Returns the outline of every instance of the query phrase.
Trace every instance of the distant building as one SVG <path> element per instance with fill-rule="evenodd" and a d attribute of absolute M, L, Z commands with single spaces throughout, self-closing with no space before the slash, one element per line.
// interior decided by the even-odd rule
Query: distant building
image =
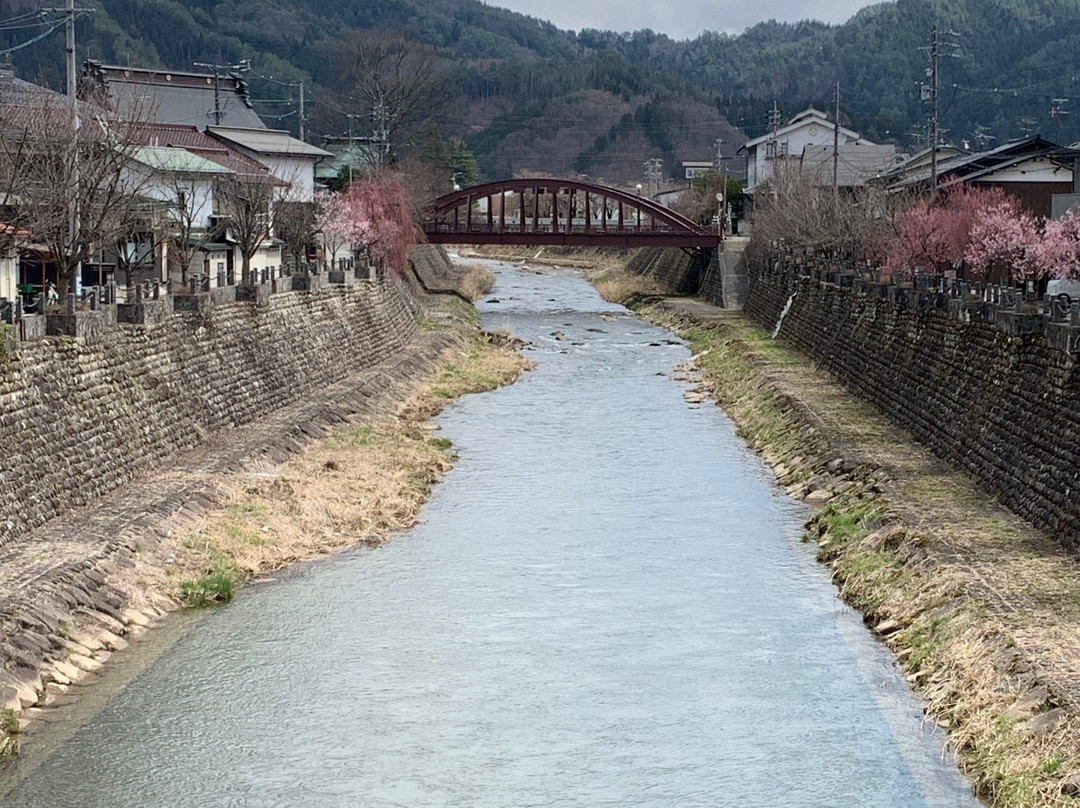
<path fill-rule="evenodd" d="M 808 145 L 803 150 L 800 163 L 803 170 L 810 173 L 816 185 L 832 187 L 835 169 L 837 187 L 843 189 L 853 189 L 863 187 L 870 181 L 892 170 L 897 164 L 898 159 L 895 146 L 874 144 L 865 141 L 844 143 L 835 152 L 835 162 L 833 145 Z"/>
<path fill-rule="evenodd" d="M 681 164 L 684 170 L 685 180 L 690 181 L 697 175 L 715 171 L 715 163 L 712 161 L 683 161 Z"/>
<path fill-rule="evenodd" d="M 748 141 L 737 151 L 746 155 L 747 184 L 744 193 L 752 196 L 755 188 L 771 176 L 777 161 L 801 161 L 804 151 L 809 147 L 827 145 L 831 147 L 834 142 L 834 124 L 825 113 L 810 106 L 789 120 L 787 124 L 760 137 Z M 856 132 L 840 126 L 838 140 L 841 147 L 851 144 L 875 145 Z"/>
<path fill-rule="evenodd" d="M 83 65 L 79 91 L 80 97 L 91 99 L 133 119 L 194 126 L 202 130 L 213 125 L 265 129 L 265 124 L 254 111 L 246 83 L 241 75 L 235 73 L 216 77 L 212 74 L 106 65 L 89 59 Z"/>
<path fill-rule="evenodd" d="M 955 151 L 950 155 L 938 152 L 938 188 L 943 191 L 961 184 L 1000 188 L 1015 199 L 1032 214 L 1050 218 L 1054 211 L 1054 196 L 1073 194 L 1073 165 L 1080 151 L 1061 146 L 1036 136 L 1010 141 L 996 148 L 972 154 Z M 926 155 L 917 155 L 882 178 L 891 191 L 929 189 L 932 183 L 932 169 Z"/>
<path fill-rule="evenodd" d="M 331 155 L 330 159 L 322 160 L 316 167 L 316 181 L 323 185 L 331 185 L 340 179 L 347 179 L 350 171 L 354 177 L 359 177 L 371 171 L 373 167 L 379 165 L 383 150 L 386 146 L 386 142 L 372 137 L 360 136 L 332 136 L 325 138 L 323 146 Z"/>
<path fill-rule="evenodd" d="M 329 152 L 293 137 L 288 131 L 263 128 L 211 127 L 206 130 L 208 134 L 232 148 L 258 161 L 267 167 L 272 175 L 290 187 L 281 196 L 288 196 L 291 201 L 308 202 L 313 200 L 316 169 L 317 163 L 333 159 L 333 155 Z"/>

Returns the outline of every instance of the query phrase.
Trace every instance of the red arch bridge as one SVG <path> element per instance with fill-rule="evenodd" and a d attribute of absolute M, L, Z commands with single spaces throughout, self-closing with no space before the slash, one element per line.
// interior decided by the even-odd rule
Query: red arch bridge
<path fill-rule="evenodd" d="M 436 199 L 425 212 L 422 225 L 429 242 L 442 244 L 606 246 L 629 247 L 660 246 L 699 250 L 716 248 L 720 240 L 719 233 L 703 227 L 648 198 L 599 185 L 561 179 L 522 179 L 484 184 L 456 191 Z"/>

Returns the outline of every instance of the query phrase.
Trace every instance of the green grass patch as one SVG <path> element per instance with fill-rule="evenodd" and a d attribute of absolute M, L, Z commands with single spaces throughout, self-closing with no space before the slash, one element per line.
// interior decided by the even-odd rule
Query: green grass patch
<path fill-rule="evenodd" d="M 230 506 L 227 510 L 227 515 L 233 518 L 248 515 L 257 515 L 265 513 L 268 509 L 264 506 L 256 503 L 241 503 L 241 504 Z"/>
<path fill-rule="evenodd" d="M 1001 731 L 1008 731 L 1015 727 L 1017 720 L 1004 714 L 1000 714 L 994 720 L 994 724 L 997 729 Z"/>
<path fill-rule="evenodd" d="M 1055 755 L 1047 758 L 1043 760 L 1040 766 L 1041 771 L 1045 774 L 1053 774 L 1059 771 L 1064 764 L 1064 757 Z"/>
<path fill-rule="evenodd" d="M 210 549 L 210 571 L 199 578 L 180 581 L 180 600 L 186 608 L 203 608 L 213 604 L 229 602 L 233 597 L 235 585 L 240 581 L 241 573 L 233 561 L 215 549 Z"/>
<path fill-rule="evenodd" d="M 453 444 L 451 440 L 439 437 L 433 437 L 428 439 L 428 444 L 434 448 L 444 452 L 450 450 Z"/>
<path fill-rule="evenodd" d="M 342 442 L 353 447 L 366 446 L 370 446 L 376 443 L 378 436 L 374 428 L 367 426 L 350 428 L 342 435 Z"/>

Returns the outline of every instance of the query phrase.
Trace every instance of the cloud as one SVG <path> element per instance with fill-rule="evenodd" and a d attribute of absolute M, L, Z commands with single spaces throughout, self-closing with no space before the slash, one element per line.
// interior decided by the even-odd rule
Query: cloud
<path fill-rule="evenodd" d="M 678 39 L 690 39 L 707 30 L 737 33 L 752 25 L 767 19 L 794 21 L 810 18 L 832 23 L 843 22 L 861 8 L 872 4 L 862 0 L 778 0 L 765 4 L 748 3 L 742 0 L 652 0 L 648 3 L 634 2 L 604 2 L 582 3 L 578 0 L 499 0 L 493 4 L 552 22 L 560 28 L 578 30 L 585 28 L 630 31 L 648 28 Z"/>

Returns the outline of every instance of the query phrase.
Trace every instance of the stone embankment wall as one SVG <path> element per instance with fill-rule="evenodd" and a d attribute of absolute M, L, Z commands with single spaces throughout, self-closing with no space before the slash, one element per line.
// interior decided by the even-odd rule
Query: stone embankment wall
<path fill-rule="evenodd" d="M 971 475 L 1013 511 L 1072 548 L 1080 548 L 1080 375 L 1076 370 L 1080 340 L 1077 311 L 1051 301 L 1024 301 L 1009 290 L 933 279 L 914 288 L 882 283 L 869 272 L 775 255 L 751 263 L 746 311 L 770 333 L 780 322 L 779 337 L 812 357 L 846 386 L 871 401 L 939 455 Z"/>
<path fill-rule="evenodd" d="M 630 273 L 653 278 L 672 292 L 682 294 L 698 294 L 709 302 L 722 307 L 738 308 L 742 306 L 746 293 L 746 274 L 744 257 L 745 239 L 732 238 L 719 250 L 711 250 L 706 256 L 687 252 L 676 248 L 644 248 L 637 250 L 625 267 Z"/>
<path fill-rule="evenodd" d="M 58 336 L 1 344 L 0 367 L 0 545 L 76 506 L 85 504 L 166 461 L 173 453 L 199 445 L 222 429 L 244 424 L 389 357 L 406 343 L 416 330 L 415 311 L 424 295 L 414 276 L 398 280 L 365 280 L 315 284 L 312 290 L 259 293 L 252 302 L 223 302 L 209 295 L 192 295 L 183 309 L 168 297 L 146 302 L 141 324 L 118 323 L 108 309 L 85 313 L 100 323 L 83 337 Z M 416 252 L 416 274 L 432 271 L 446 259 L 436 248 L 423 247 Z"/>
<path fill-rule="evenodd" d="M 689 294 L 696 293 L 701 285 L 704 274 L 704 267 L 695 262 L 694 256 L 676 248 L 647 247 L 635 251 L 625 268 L 631 273 L 655 279 L 665 287 L 677 293 Z"/>

